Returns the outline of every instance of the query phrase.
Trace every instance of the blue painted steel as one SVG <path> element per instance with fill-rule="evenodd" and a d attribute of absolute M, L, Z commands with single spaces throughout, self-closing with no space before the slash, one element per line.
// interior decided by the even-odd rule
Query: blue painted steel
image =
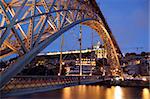
<path fill-rule="evenodd" d="M 23 22 L 32 18 L 33 17 L 37 17 L 45 15 L 51 15 L 53 13 L 65 11 L 74 11 L 72 10 L 76 11 L 74 10 L 79 11 L 81 10 L 77 9 L 68 8 L 68 9 L 57 10 L 48 12 L 49 13 L 43 13 L 31 16 L 28 17 L 15 22 L 13 25 L 16 25 L 18 23 Z M 5 28 L 9 27 L 10 24 L 6 24 L 5 26 L 1 27 L 0 26 L 0 30 Z M 83 10 L 81 11 L 85 11 L 87 10 Z"/>
<path fill-rule="evenodd" d="M 13 22 L 14 23 L 18 16 L 21 12 L 22 8 L 23 8 L 27 1 L 28 0 L 24 0 L 24 2 L 22 4 L 20 9 L 19 10 L 12 19 L 10 17 L 8 13 L 7 15 L 7 13 L 4 6 L 2 2 L 0 0 L 0 4 L 3 10 L 10 21 L 10 23 L 5 31 L 1 37 L 0 42 L 0 47 L 2 45 L 5 39 L 8 35 L 10 32 L 10 28 L 14 27 L 13 26 Z"/>
<path fill-rule="evenodd" d="M 10 31 L 10 28 L 6 28 L 5 32 L 1 35 L 0 43 L 0 47 L 7 36 L 8 36 L 9 32 L 6 31 Z M 0 3 L 0 5 L 2 8 L 7 17 L 10 19 L 10 17 L 7 13 L 3 4 L 1 0 Z M 7 26 L 10 27 L 10 24 Z"/>
<path fill-rule="evenodd" d="M 34 43 L 34 47 L 35 45 L 36 47 L 39 42 L 43 32 L 44 32 L 45 25 L 47 21 L 48 17 L 47 15 L 46 18 L 47 19 L 45 19 L 43 24 L 41 26 L 38 33 L 38 37 Z"/>
<path fill-rule="evenodd" d="M 30 48 L 32 49 L 33 46 L 33 39 L 34 39 L 34 35 L 33 35 L 34 34 L 34 26 L 35 26 L 34 20 L 35 20 L 35 17 L 33 17 L 31 18 L 31 22 L 29 26 L 31 25 L 31 27 L 29 27 L 29 31 L 30 31 L 30 28 L 31 28 L 32 31 L 32 33 L 31 33 L 31 38 L 28 38 L 31 44 L 29 47 Z M 35 15 L 35 10 L 36 10 L 36 3 L 37 1 L 35 0 L 31 2 L 33 3 L 34 7 L 33 7 L 33 11 L 31 11 L 31 15 Z M 30 32 L 27 34 L 30 35 Z M 31 24 L 32 23 L 32 25 Z"/>

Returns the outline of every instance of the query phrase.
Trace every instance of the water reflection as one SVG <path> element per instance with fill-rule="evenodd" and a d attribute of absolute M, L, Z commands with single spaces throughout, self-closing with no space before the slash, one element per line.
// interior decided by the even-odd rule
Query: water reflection
<path fill-rule="evenodd" d="M 122 91 L 121 87 L 120 86 L 116 86 L 114 91 L 114 95 L 115 97 L 113 98 L 118 99 L 122 99 L 123 98 Z"/>
<path fill-rule="evenodd" d="M 122 90 L 120 86 L 112 86 L 111 88 L 107 88 L 106 93 L 106 99 L 124 99 L 123 96 L 124 98 Z"/>
<path fill-rule="evenodd" d="M 6 99 L 149 99 L 150 95 L 149 89 L 147 88 L 130 87 L 125 87 L 115 86 L 109 87 L 105 86 L 93 85 L 79 85 L 81 86 L 67 87 L 63 89 L 52 91 L 41 93 L 37 93 L 28 95 L 13 97 L 3 98 Z"/>
<path fill-rule="evenodd" d="M 63 95 L 62 99 L 149 99 L 149 90 L 148 88 L 144 88 L 143 91 L 141 88 L 137 88 L 123 87 L 117 86 L 107 87 L 96 85 L 98 86 L 91 86 L 81 85 L 79 86 L 78 86 L 66 88 L 63 89 Z M 91 97 L 93 98 L 90 98 Z"/>
<path fill-rule="evenodd" d="M 63 99 L 69 99 L 71 96 L 71 91 L 72 93 L 71 88 L 68 87 L 66 88 L 62 91 L 64 93 L 62 95 Z"/>
<path fill-rule="evenodd" d="M 149 99 L 150 95 L 150 92 L 148 88 L 144 88 L 142 92 L 142 95 L 143 99 Z"/>

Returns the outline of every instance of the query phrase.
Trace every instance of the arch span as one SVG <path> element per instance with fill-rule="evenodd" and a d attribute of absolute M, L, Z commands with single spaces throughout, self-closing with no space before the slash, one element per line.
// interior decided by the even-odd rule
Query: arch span
<path fill-rule="evenodd" d="M 102 14 L 99 8 L 98 8 L 95 0 L 87 0 L 83 1 L 77 0 L 61 0 L 63 1 L 55 0 L 43 0 L 36 2 L 34 0 L 31 2 L 27 0 L 18 0 L 16 4 L 11 2 L 8 2 L 0 1 L 0 8 L 1 16 L 4 18 L 1 20 L 1 27 L 3 27 L 1 30 L 3 41 L 1 49 L 4 52 L 8 50 L 8 48 L 10 52 L 6 53 L 8 55 L 13 53 L 17 53 L 19 56 L 17 60 L 7 68 L 3 71 L 1 73 L 0 88 L 1 88 L 13 77 L 22 70 L 24 66 L 30 62 L 34 57 L 48 45 L 54 41 L 56 39 L 62 34 L 74 26 L 81 23 L 82 24 L 88 26 L 97 31 L 104 43 L 108 54 L 108 60 L 111 65 L 111 69 L 115 70 L 116 69 L 120 68 L 119 59 L 120 54 L 121 56 L 120 50 Z M 27 9 L 23 12 L 22 17 L 18 17 L 18 15 L 24 6 L 25 9 Z M 21 20 L 25 19 L 28 15 L 30 19 L 24 22 L 25 21 L 20 21 L 15 25 L 16 20 Z M 9 29 L 5 28 L 5 23 L 9 25 L 10 27 Z M 32 17 L 36 14 L 40 14 L 38 18 Z M 52 11 L 50 10 L 54 10 L 51 12 L 56 12 L 55 14 L 49 13 Z M 70 8 L 74 9 L 78 9 L 76 10 L 69 10 Z M 13 10 L 18 10 L 18 12 L 14 13 L 16 12 Z M 11 7 L 6 6 L 11 4 Z M 25 32 L 25 29 L 29 30 Z M 88 7 L 90 9 L 85 9 Z M 42 14 L 42 13 L 46 13 L 47 14 Z M 26 25 L 26 28 L 23 27 Z M 4 55 L 5 57 L 5 52 Z"/>

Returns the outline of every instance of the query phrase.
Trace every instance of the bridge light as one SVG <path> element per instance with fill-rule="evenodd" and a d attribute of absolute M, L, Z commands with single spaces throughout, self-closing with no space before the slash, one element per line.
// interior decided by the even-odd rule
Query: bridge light
<path fill-rule="evenodd" d="M 58 73 L 58 76 L 60 76 L 60 73 Z"/>
<path fill-rule="evenodd" d="M 117 67 L 116 71 L 120 70 L 118 69 Z"/>
<path fill-rule="evenodd" d="M 90 76 L 92 76 L 91 72 L 89 75 Z"/>
<path fill-rule="evenodd" d="M 120 78 L 118 77 L 114 78 L 118 81 Z"/>
<path fill-rule="evenodd" d="M 147 80 L 144 76 L 142 79 L 143 81 L 147 81 Z"/>

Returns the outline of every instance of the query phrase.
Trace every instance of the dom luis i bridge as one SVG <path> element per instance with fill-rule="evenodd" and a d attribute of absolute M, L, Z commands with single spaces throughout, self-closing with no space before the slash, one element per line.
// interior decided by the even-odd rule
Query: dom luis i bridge
<path fill-rule="evenodd" d="M 84 84 L 91 84 L 101 82 L 110 82 L 114 76 L 116 80 L 124 80 L 125 78 L 122 71 L 121 66 L 121 62 L 122 54 L 118 45 L 99 7 L 95 0 L 0 0 L 0 36 L 1 34 L 0 44 L 1 48 L 0 58 L 7 60 L 8 57 L 17 57 L 17 58 L 5 66 L 6 67 L 1 66 L 0 77 L 0 89 L 3 96 L 21 95 L 24 94 L 46 91 L 63 88 L 69 86 Z M 78 63 L 79 70 L 78 74 L 66 75 L 62 75 L 62 70 L 63 66 L 62 57 L 63 52 L 58 53 L 60 60 L 59 71 L 58 75 L 36 76 L 32 75 L 28 76 L 22 75 L 18 75 L 21 71 L 35 59 L 39 54 L 44 49 L 67 31 L 80 23 L 80 36 L 79 40 L 80 44 L 80 50 L 78 54 L 79 65 Z M 101 75 L 92 75 L 92 73 L 88 75 L 83 75 L 82 56 L 82 42 L 81 44 L 82 38 L 82 25 L 87 26 L 92 29 L 95 30 L 103 42 L 104 46 L 103 47 L 107 53 L 106 58 L 109 65 L 109 76 Z"/>

